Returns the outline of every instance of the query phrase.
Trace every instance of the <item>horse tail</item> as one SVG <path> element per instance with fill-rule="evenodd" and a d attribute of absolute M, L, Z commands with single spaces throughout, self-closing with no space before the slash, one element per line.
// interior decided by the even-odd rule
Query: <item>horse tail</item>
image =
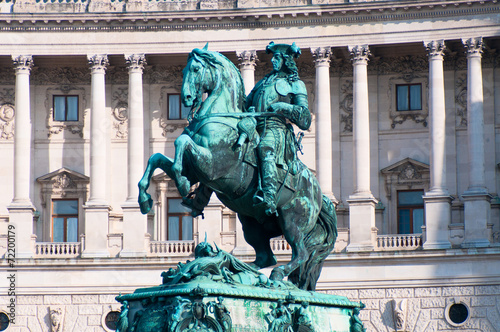
<path fill-rule="evenodd" d="M 300 266 L 289 275 L 288 279 L 301 289 L 314 291 L 325 259 L 333 250 L 338 233 L 337 228 L 337 218 L 334 205 L 327 196 L 322 195 L 322 207 L 315 226 L 305 237 L 305 245 L 309 253 L 309 258 L 304 264 Z"/>

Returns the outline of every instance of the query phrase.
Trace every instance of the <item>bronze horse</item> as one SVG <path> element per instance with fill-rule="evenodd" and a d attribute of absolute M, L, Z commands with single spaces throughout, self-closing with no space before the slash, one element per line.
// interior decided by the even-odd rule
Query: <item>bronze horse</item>
<path fill-rule="evenodd" d="M 256 258 L 253 263 L 259 268 L 272 266 L 278 263 L 270 247 L 270 239 L 284 234 L 292 250 L 292 258 L 289 263 L 275 267 L 272 271 L 270 279 L 281 280 L 286 277 L 301 289 L 314 290 L 324 261 L 332 250 L 337 236 L 337 222 L 334 205 L 321 191 L 317 180 L 310 170 L 294 156 L 294 172 L 281 172 L 278 181 L 281 185 L 277 205 L 278 215 L 268 216 L 254 207 L 252 199 L 259 186 L 259 174 L 255 161 L 258 136 L 255 131 L 255 118 L 264 114 L 245 112 L 244 106 L 245 98 L 243 82 L 239 71 L 232 62 L 219 53 L 205 49 L 194 49 L 190 54 L 184 71 L 181 97 L 184 105 L 192 108 L 190 123 L 175 141 L 175 156 L 174 160 L 158 153 L 151 156 L 144 174 L 139 183 L 139 201 L 142 213 L 147 213 L 152 207 L 151 197 L 147 192 L 154 169 L 161 168 L 175 183 L 185 202 L 189 201 L 191 185 L 199 183 L 206 201 L 214 191 L 222 203 L 237 213 L 242 224 L 245 240 L 255 249 Z M 202 102 L 203 93 L 209 94 Z"/>

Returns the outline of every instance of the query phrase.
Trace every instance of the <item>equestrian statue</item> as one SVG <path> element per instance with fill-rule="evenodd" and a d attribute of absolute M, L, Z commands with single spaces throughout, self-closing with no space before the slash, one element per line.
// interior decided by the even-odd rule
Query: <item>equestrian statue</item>
<path fill-rule="evenodd" d="M 306 86 L 299 78 L 295 59 L 302 53 L 296 45 L 271 43 L 266 48 L 266 53 L 272 53 L 273 70 L 259 81 L 246 99 L 241 74 L 234 64 L 221 54 L 207 49 L 194 49 L 189 55 L 187 65 L 183 71 L 181 98 L 184 105 L 192 108 L 188 117 L 189 124 L 175 142 L 175 155 L 174 160 L 159 153 L 151 156 L 144 174 L 139 183 L 139 202 L 142 213 L 147 213 L 152 207 L 152 197 L 146 192 L 155 169 L 160 168 L 174 181 L 185 205 L 191 208 L 193 216 L 201 215 L 214 191 L 223 204 L 237 213 L 243 229 L 245 240 L 255 249 L 256 259 L 251 265 L 260 268 L 275 266 L 277 262 L 270 246 L 270 239 L 283 235 L 292 249 L 292 260 L 286 264 L 274 267 L 270 276 L 271 280 L 280 281 L 286 278 L 301 289 L 314 291 L 325 259 L 333 249 L 337 234 L 337 221 L 334 204 L 322 193 L 315 175 L 298 159 L 301 136 L 294 134 L 293 124 L 304 131 L 311 126 L 311 116 L 308 106 Z"/>

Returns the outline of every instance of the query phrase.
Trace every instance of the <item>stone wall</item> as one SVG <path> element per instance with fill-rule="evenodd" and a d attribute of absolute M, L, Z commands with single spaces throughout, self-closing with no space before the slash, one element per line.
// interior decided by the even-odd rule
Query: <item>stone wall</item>
<path fill-rule="evenodd" d="M 120 304 L 114 299 L 117 294 L 107 294 L 103 295 L 91 294 L 83 295 L 28 295 L 30 296 L 18 295 L 17 298 L 15 324 L 9 326 L 8 332 L 45 332 L 56 331 L 93 332 L 112 331 L 103 327 L 106 315 L 111 311 L 120 311 Z M 51 320 L 51 311 L 59 311 L 55 315 L 61 317 L 62 324 L 60 328 L 55 330 L 51 327 L 53 320 Z M 5 296 L 0 296 L 0 311 L 7 312 L 7 302 L 9 298 Z"/>
<path fill-rule="evenodd" d="M 394 332 L 398 315 L 402 327 L 397 331 L 426 332 L 432 332 L 436 331 L 445 332 L 457 331 L 478 332 L 500 332 L 500 285 L 485 285 L 483 286 L 456 286 L 434 287 L 398 288 L 384 289 L 380 288 L 352 290 L 341 290 L 327 291 L 327 293 L 345 296 L 354 301 L 360 301 L 367 306 L 361 312 L 360 316 L 369 332 Z M 453 303 L 464 304 L 469 310 L 469 318 L 462 324 L 455 324 L 446 317 L 449 308 Z"/>

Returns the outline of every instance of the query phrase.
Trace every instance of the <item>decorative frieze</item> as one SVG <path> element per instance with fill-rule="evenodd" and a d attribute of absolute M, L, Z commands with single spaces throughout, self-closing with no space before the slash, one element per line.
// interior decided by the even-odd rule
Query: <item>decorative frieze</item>
<path fill-rule="evenodd" d="M 36 85 L 48 85 L 52 84 L 59 85 L 62 91 L 68 90 L 68 86 L 69 87 L 74 84 L 90 84 L 90 73 L 86 67 L 37 67 L 37 70 L 33 73 L 32 77 L 31 82 Z"/>
<path fill-rule="evenodd" d="M 185 66 L 181 65 L 176 66 L 154 66 L 144 74 L 144 82 L 151 84 L 166 84 L 167 87 L 179 90 L 180 91 L 182 83 L 182 71 L 184 67 Z"/>

